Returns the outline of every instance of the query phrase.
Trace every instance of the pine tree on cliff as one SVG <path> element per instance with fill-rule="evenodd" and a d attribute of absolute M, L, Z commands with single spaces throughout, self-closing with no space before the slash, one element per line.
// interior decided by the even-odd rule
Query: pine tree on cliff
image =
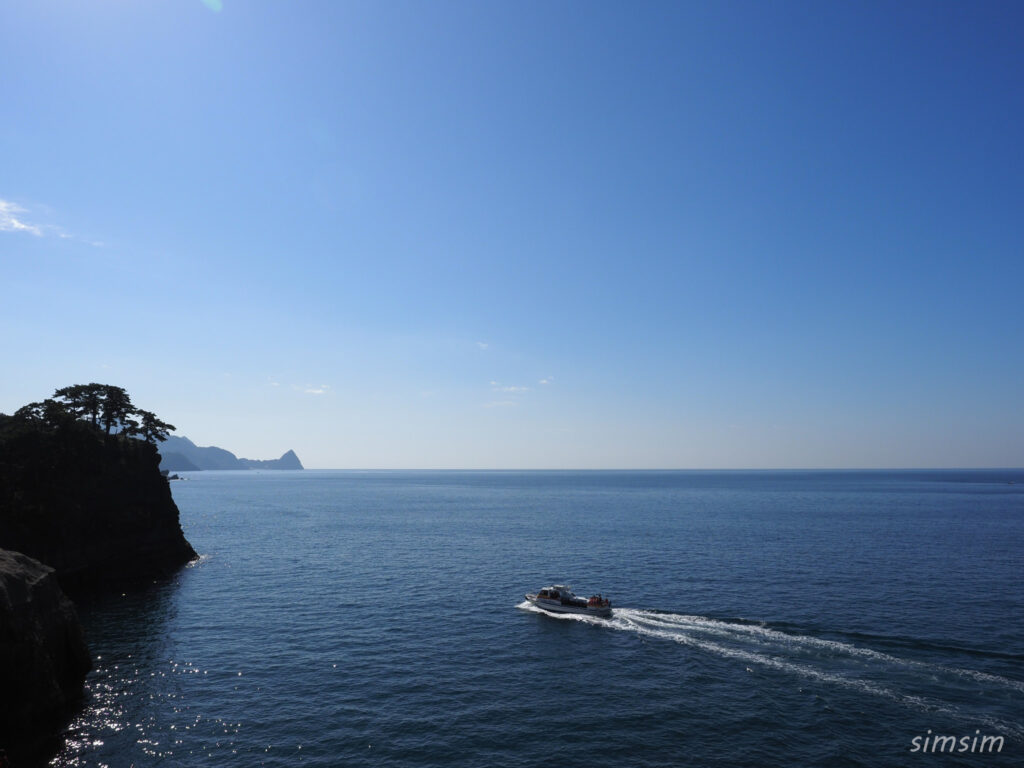
<path fill-rule="evenodd" d="M 127 392 L 120 387 L 95 383 L 84 385 L 73 385 L 55 390 L 54 399 L 48 399 L 40 403 L 32 403 L 20 409 L 16 415 L 38 421 L 55 428 L 70 421 L 85 419 L 108 435 L 116 428 L 121 437 L 132 438 L 141 437 L 145 442 L 153 444 L 166 440 L 168 433 L 175 430 L 174 426 L 159 419 L 154 413 L 134 407 Z"/>
<path fill-rule="evenodd" d="M 96 426 L 108 386 L 95 383 L 91 383 L 87 385 L 74 385 L 56 390 L 53 397 L 63 399 L 71 410 L 78 416 L 88 416 L 92 424 Z"/>
<path fill-rule="evenodd" d="M 141 419 L 141 425 L 139 433 L 146 442 L 154 443 L 166 441 L 168 433 L 175 430 L 174 426 L 160 420 L 153 413 L 142 410 L 136 410 L 135 412 Z"/>
<path fill-rule="evenodd" d="M 112 427 L 119 425 L 125 418 L 134 413 L 129 394 L 122 388 L 109 385 L 104 387 L 104 396 L 101 406 L 101 417 L 106 434 L 110 434 Z"/>
<path fill-rule="evenodd" d="M 76 414 L 69 409 L 63 403 L 49 399 L 39 402 L 33 402 L 19 408 L 15 413 L 15 417 L 41 422 L 55 428 L 76 420 Z"/>
<path fill-rule="evenodd" d="M 141 426 L 139 421 L 130 417 L 126 417 L 121 422 L 120 430 L 118 434 L 125 438 L 138 438 L 141 434 Z"/>

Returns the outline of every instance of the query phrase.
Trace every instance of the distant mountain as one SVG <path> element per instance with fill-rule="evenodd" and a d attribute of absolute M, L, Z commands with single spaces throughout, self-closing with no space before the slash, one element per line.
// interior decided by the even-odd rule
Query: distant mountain
<path fill-rule="evenodd" d="M 239 459 L 247 468 L 254 469 L 302 470 L 304 468 L 298 457 L 293 450 L 289 450 L 278 459 L 266 460 Z"/>
<path fill-rule="evenodd" d="M 239 458 L 229 451 L 218 447 L 197 447 L 188 437 L 170 436 L 160 446 L 161 462 L 159 467 L 163 470 L 175 471 L 204 470 L 236 470 L 259 469 L 300 470 L 305 469 L 294 451 L 289 450 L 278 459 L 266 460 L 256 460 Z"/>

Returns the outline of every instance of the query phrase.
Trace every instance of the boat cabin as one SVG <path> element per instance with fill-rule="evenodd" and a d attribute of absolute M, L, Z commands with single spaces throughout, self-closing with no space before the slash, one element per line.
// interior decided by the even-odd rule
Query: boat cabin
<path fill-rule="evenodd" d="M 571 587 L 563 585 L 553 585 L 542 589 L 538 592 L 537 597 L 543 599 L 566 600 L 570 600 L 575 597 Z"/>

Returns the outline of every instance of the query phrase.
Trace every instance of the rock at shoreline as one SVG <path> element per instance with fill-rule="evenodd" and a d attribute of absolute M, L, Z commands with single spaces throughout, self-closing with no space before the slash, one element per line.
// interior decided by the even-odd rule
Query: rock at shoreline
<path fill-rule="evenodd" d="M 161 449 L 160 454 L 161 455 L 160 466 L 161 471 L 197 471 L 201 469 L 180 453 L 170 452 Z"/>
<path fill-rule="evenodd" d="M 61 590 L 53 569 L 21 553 L 0 550 L 0 747 L 8 750 L 17 761 L 18 756 L 35 752 L 39 742 L 52 734 L 69 705 L 81 697 L 84 679 L 92 664 L 74 606 Z"/>

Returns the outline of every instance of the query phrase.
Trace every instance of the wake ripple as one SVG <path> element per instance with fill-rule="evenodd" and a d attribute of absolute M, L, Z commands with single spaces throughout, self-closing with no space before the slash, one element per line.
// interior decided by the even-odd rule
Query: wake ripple
<path fill-rule="evenodd" d="M 714 655 L 784 672 L 828 685 L 833 685 L 888 699 L 906 706 L 986 726 L 1015 738 L 1024 738 L 1024 725 L 969 711 L 962 706 L 928 695 L 920 695 L 909 690 L 923 685 L 932 693 L 935 689 L 977 684 L 1013 694 L 1024 693 L 1024 682 L 984 672 L 905 658 L 858 645 L 802 634 L 790 633 L 751 623 L 719 620 L 702 616 L 623 608 L 616 608 L 611 619 L 569 614 L 549 614 L 524 601 L 517 608 L 563 620 L 575 621 L 670 641 Z"/>

